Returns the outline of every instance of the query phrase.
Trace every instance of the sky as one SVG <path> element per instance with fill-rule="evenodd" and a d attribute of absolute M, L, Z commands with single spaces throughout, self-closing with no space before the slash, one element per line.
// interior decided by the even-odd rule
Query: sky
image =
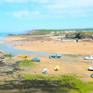
<path fill-rule="evenodd" d="M 5 33 L 9 33 L 7 32 L 14 33 L 20 33 L 26 31 L 28 31 L 34 29 L 57 29 L 74 28 L 93 28 L 93 0 L 0 0 L 0 33 L 4 32 Z"/>

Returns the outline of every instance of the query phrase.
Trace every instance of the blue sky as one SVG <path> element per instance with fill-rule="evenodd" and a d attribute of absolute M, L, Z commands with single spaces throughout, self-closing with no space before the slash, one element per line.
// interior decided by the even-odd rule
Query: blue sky
<path fill-rule="evenodd" d="M 5 32 L 18 33 L 34 29 L 56 29 L 73 28 L 93 28 L 93 0 L 59 0 L 0 0 L 0 32 Z"/>

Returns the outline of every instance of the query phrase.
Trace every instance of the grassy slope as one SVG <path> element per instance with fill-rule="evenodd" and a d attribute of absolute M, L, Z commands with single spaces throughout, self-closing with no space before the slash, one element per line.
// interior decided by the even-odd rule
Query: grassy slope
<path fill-rule="evenodd" d="M 41 75 L 29 75 L 25 74 L 24 77 L 26 80 L 41 80 L 52 81 L 56 81 L 54 80 L 59 81 L 60 81 L 58 84 L 60 88 L 57 90 L 58 91 L 54 93 L 90 93 L 90 91 L 93 91 L 93 82 L 84 82 L 80 80 L 75 76 L 74 75 L 70 75 L 64 76 L 66 75 L 62 76 L 57 76 L 53 77 L 55 76 Z M 64 91 L 64 92 L 61 91 L 65 90 Z"/>
<path fill-rule="evenodd" d="M 45 29 L 47 30 L 33 30 L 31 33 L 34 35 L 42 35 L 51 34 L 49 33 L 54 32 L 55 35 L 64 34 L 66 34 L 63 32 L 67 31 L 70 32 L 68 31 L 73 31 L 68 34 L 71 36 L 71 34 L 76 34 L 78 32 L 82 35 L 80 36 L 87 37 L 88 36 L 89 37 L 93 35 L 93 29 L 62 29 L 64 30 L 58 29 L 60 30 L 54 29 L 55 30 L 49 29 L 51 30 Z"/>
<path fill-rule="evenodd" d="M 32 87 L 34 88 L 49 89 L 48 92 L 45 93 L 93 93 L 93 82 L 84 82 L 79 79 L 80 78 L 74 75 L 70 75 L 56 76 L 42 75 L 43 74 L 38 75 L 40 74 L 31 75 L 33 74 L 24 74 L 24 75 L 22 74 L 23 77 L 25 81 L 29 81 L 29 82 L 22 85 L 29 86 L 30 86 L 32 82 L 36 81 L 35 82 L 37 86 L 36 87 Z M 26 60 L 24 62 L 23 60 L 20 64 L 21 67 L 30 67 L 28 66 L 32 67 L 34 63 L 32 61 Z M 54 88 L 56 89 L 51 92 L 50 91 L 51 87 Z M 55 87 L 53 86 L 57 86 L 57 88 Z M 54 82 L 58 81 L 57 82 L 57 83 Z M 46 89 L 45 91 L 47 91 Z"/>
<path fill-rule="evenodd" d="M 30 60 L 23 60 L 25 61 L 20 61 L 20 62 L 19 66 L 22 67 L 32 67 L 34 64 L 35 63 Z"/>
<path fill-rule="evenodd" d="M 28 81 L 28 80 L 32 81 L 35 80 L 39 80 L 44 81 L 43 83 L 44 85 L 44 82 L 48 82 L 47 83 L 49 82 L 49 84 L 54 83 L 51 81 L 59 81 L 58 86 L 60 87 L 56 90 L 57 91 L 53 93 L 62 93 L 62 91 L 65 91 L 63 93 L 90 93 L 90 91 L 93 91 L 93 82 L 85 82 L 81 81 L 78 77 L 73 75 L 55 76 L 41 75 L 42 74 L 38 75 L 40 74 L 33 75 L 29 74 L 25 74 L 23 75 L 24 79 Z M 23 60 L 20 64 L 20 67 L 32 67 L 34 63 L 32 61 L 26 60 L 24 62 Z M 42 86 L 43 88 L 46 86 Z M 38 86 L 38 83 L 37 84 Z"/>

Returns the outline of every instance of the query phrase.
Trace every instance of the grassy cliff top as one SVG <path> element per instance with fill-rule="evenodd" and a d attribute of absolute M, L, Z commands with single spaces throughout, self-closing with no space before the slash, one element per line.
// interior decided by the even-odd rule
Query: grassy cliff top
<path fill-rule="evenodd" d="M 58 33 L 71 32 L 92 32 L 93 34 L 93 29 L 91 28 L 87 28 L 89 29 L 35 29 L 31 31 L 28 31 L 27 34 L 40 35 L 53 33 L 57 33 L 60 32 Z"/>

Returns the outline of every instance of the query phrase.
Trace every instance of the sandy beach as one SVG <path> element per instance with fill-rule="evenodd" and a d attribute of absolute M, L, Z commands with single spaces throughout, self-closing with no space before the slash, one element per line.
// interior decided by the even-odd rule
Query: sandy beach
<path fill-rule="evenodd" d="M 13 41 L 17 41 L 13 38 L 16 38 L 18 42 L 21 42 L 21 44 L 19 43 L 15 43 L 13 47 L 19 49 L 29 50 L 34 51 L 42 52 L 53 53 L 58 53 L 65 54 L 65 55 L 69 54 L 70 56 L 66 56 L 64 58 L 56 60 L 54 59 L 50 59 L 47 57 L 39 57 L 41 58 L 41 62 L 39 63 L 35 63 L 36 65 L 34 67 L 30 68 L 28 67 L 24 68 L 24 71 L 20 73 L 36 74 L 40 74 L 42 73 L 42 69 L 44 68 L 48 68 L 49 72 L 50 75 L 54 75 L 71 74 L 75 74 L 81 77 L 82 80 L 89 81 L 93 81 L 92 77 L 91 79 L 90 76 L 91 73 L 92 75 L 92 72 L 87 70 L 89 66 L 93 66 L 93 62 L 89 61 L 83 60 L 82 56 L 88 55 L 92 55 L 93 53 L 93 42 L 91 41 L 89 42 L 85 41 L 81 41 L 77 43 L 73 40 L 74 41 L 57 41 L 53 40 L 49 41 L 48 40 L 44 41 L 40 40 L 34 40 L 36 41 L 31 40 L 27 41 L 28 40 L 23 40 L 24 38 L 9 37 L 8 40 Z M 54 68 L 55 66 L 59 66 L 60 68 L 60 70 L 58 71 L 54 71 Z M 36 56 L 32 56 L 31 58 L 35 57 Z M 70 55 L 75 55 L 73 56 Z"/>
<path fill-rule="evenodd" d="M 51 41 L 47 40 L 42 41 L 44 40 L 25 40 L 28 38 L 21 36 L 10 36 L 6 38 L 5 37 L 5 42 L 14 42 L 13 45 L 13 47 L 19 49 L 28 50 L 40 52 L 54 53 L 69 54 L 84 55 L 92 55 L 93 53 L 93 41 L 81 41 L 77 43 L 76 44 L 75 40 L 69 41 L 63 41 L 49 40 Z"/>
<path fill-rule="evenodd" d="M 10 42 L 23 40 L 26 38 L 19 36 L 8 36 L 3 40 L 6 42 Z"/>
<path fill-rule="evenodd" d="M 27 50 L 36 51 L 40 52 L 55 53 L 70 54 L 85 55 L 92 55 L 93 53 L 93 42 L 81 42 L 77 43 L 74 41 L 68 41 L 70 42 L 66 41 L 61 42 L 59 41 L 43 41 L 45 42 L 39 41 L 24 41 L 23 44 L 15 45 L 14 46 L 15 48 Z"/>

